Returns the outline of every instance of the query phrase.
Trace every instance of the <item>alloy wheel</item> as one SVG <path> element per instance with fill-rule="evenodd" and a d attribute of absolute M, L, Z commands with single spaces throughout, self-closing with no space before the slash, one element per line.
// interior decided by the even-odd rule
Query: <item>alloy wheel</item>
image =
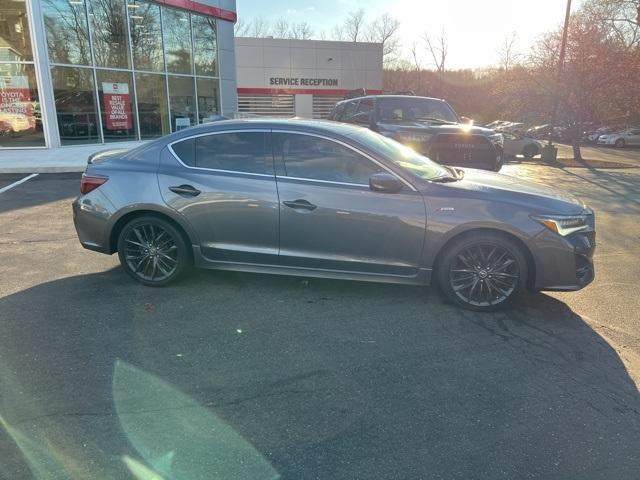
<path fill-rule="evenodd" d="M 516 289 L 520 278 L 520 274 L 517 261 L 513 254 L 507 249 L 501 246 L 487 243 L 468 246 L 457 253 L 455 259 L 451 264 L 449 272 L 449 282 L 454 293 L 464 302 L 477 307 L 485 307 L 498 305 L 508 299 Z"/>
<path fill-rule="evenodd" d="M 174 274 L 178 266 L 178 248 L 175 240 L 169 232 L 160 226 L 148 223 L 135 225 L 129 230 L 124 238 L 124 259 L 129 268 L 137 277 L 150 282 L 156 282 L 164 280 Z"/>

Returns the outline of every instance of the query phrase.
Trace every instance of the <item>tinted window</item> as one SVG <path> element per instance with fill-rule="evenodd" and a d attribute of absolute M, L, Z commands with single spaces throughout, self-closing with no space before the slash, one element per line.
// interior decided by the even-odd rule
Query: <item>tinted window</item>
<path fill-rule="evenodd" d="M 403 97 L 391 98 L 380 98 L 378 102 L 377 117 L 382 121 L 427 121 L 431 120 L 449 122 L 458 122 L 456 114 L 446 102 L 436 99 Z"/>
<path fill-rule="evenodd" d="M 373 99 L 364 99 L 359 102 L 356 114 L 353 119 L 354 122 L 368 124 L 371 118 L 371 113 L 374 107 Z"/>
<path fill-rule="evenodd" d="M 342 104 L 337 104 L 334 108 L 333 112 L 331 113 L 330 118 L 332 120 L 340 120 L 340 118 L 344 110 L 345 106 L 345 104 L 340 103 Z"/>
<path fill-rule="evenodd" d="M 290 177 L 368 185 L 370 176 L 378 172 L 383 171 L 379 166 L 350 149 L 332 141 L 317 137 L 299 134 L 277 134 L 276 138 L 278 155 L 285 168 L 285 174 Z"/>
<path fill-rule="evenodd" d="M 344 111 L 341 117 L 341 120 L 345 122 L 349 122 L 355 113 L 356 111 L 358 101 L 352 101 L 347 103 L 344 109 Z"/>
<path fill-rule="evenodd" d="M 241 133 L 215 134 L 188 139 L 173 145 L 173 150 L 186 165 L 202 168 L 233 171 L 251 173 L 272 174 L 271 162 L 265 153 L 265 134 L 261 132 L 243 132 Z"/>

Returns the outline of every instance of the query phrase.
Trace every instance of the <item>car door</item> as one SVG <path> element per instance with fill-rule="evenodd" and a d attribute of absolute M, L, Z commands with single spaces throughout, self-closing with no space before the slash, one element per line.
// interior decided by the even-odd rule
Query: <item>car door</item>
<path fill-rule="evenodd" d="M 630 145 L 640 145 L 640 129 L 637 129 L 630 131 L 630 135 L 628 138 L 627 143 Z"/>
<path fill-rule="evenodd" d="M 407 182 L 401 191 L 393 194 L 372 191 L 369 187 L 369 179 L 372 174 L 387 171 L 382 165 L 345 143 L 319 135 L 299 132 L 273 132 L 273 139 L 278 191 L 280 199 L 280 263 L 285 266 L 391 275 L 414 276 L 418 273 L 425 234 L 426 216 L 423 197 Z"/>
<path fill-rule="evenodd" d="M 159 187 L 166 203 L 184 216 L 198 236 L 202 254 L 210 260 L 238 262 L 277 264 L 279 207 L 274 173 L 269 131 L 252 130 L 248 131 L 224 131 L 195 136 L 172 143 L 162 154 L 158 174 Z"/>

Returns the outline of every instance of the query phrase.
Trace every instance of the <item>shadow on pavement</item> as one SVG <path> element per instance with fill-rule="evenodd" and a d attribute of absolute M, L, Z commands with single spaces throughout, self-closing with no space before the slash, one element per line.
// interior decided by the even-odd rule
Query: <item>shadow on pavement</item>
<path fill-rule="evenodd" d="M 518 310 L 493 314 L 475 314 L 444 304 L 436 291 L 413 287 L 216 272 L 196 272 L 173 287 L 152 290 L 133 283 L 118 268 L 102 273 L 70 277 L 38 285 L 0 299 L 0 379 L 3 393 L 0 414 L 6 423 L 0 438 L 1 474 L 11 479 L 30 478 L 27 460 L 15 442 L 16 437 L 53 456 L 68 478 L 128 478 L 123 457 L 144 470 L 145 455 L 130 438 L 150 434 L 141 430 L 167 416 L 202 408 L 219 418 L 251 446 L 284 478 L 507 478 L 596 478 L 635 479 L 640 468 L 640 398 L 635 384 L 611 346 L 564 304 L 547 295 L 531 295 Z M 180 426 L 170 422 L 176 441 L 166 439 L 166 454 L 149 462 L 168 472 L 191 454 L 180 447 L 188 436 L 200 439 L 197 419 Z M 114 405 L 114 367 L 119 359 L 132 367 L 124 393 L 128 403 L 143 397 L 140 410 L 127 406 L 128 415 L 141 415 L 145 421 L 129 422 L 123 431 L 121 413 Z M 149 398 L 162 397 L 175 388 L 177 401 L 156 409 L 144 406 Z M 144 387 L 144 374 L 155 379 Z"/>
<path fill-rule="evenodd" d="M 72 199 L 79 194 L 80 182 L 81 173 L 62 173 L 60 174 L 41 174 L 10 190 L 0 194 L 0 213 L 49 203 L 64 199 Z M 23 178 L 28 175 L 22 174 L 18 177 Z M 15 178 L 11 175 L 11 179 Z"/>

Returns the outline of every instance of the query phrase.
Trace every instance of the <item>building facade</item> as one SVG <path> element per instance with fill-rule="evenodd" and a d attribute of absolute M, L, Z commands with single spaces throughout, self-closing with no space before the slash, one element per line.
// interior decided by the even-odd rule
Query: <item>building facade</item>
<path fill-rule="evenodd" d="M 341 100 L 349 90 L 364 88 L 371 93 L 381 93 L 383 82 L 383 53 L 381 44 L 328 41 L 275 39 L 269 38 L 245 38 L 239 37 L 235 39 L 238 111 L 260 115 L 281 116 L 296 116 L 312 118 L 325 118 L 337 101 Z"/>
<path fill-rule="evenodd" d="M 5 149 L 45 148 L 138 141 L 156 137 L 206 121 L 208 117 L 237 110 L 233 29 L 237 14 L 234 0 L 0 0 L 0 161 Z"/>

